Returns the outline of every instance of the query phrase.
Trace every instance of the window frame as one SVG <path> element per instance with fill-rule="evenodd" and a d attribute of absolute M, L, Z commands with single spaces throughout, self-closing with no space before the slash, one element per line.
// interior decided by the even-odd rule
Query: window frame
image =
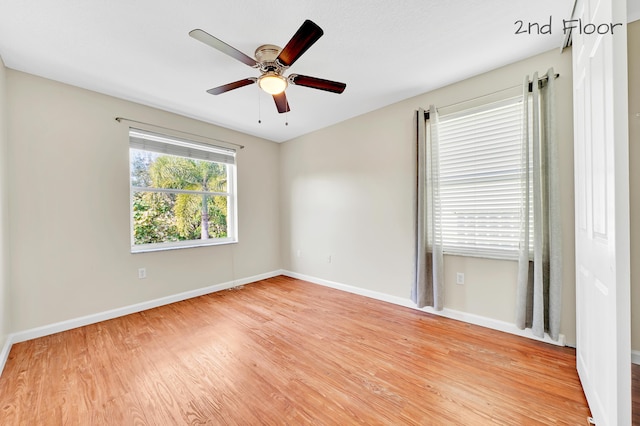
<path fill-rule="evenodd" d="M 130 250 L 132 254 L 139 253 L 221 245 L 238 243 L 237 198 L 237 173 L 236 150 L 229 148 L 216 146 L 141 129 L 131 127 L 128 132 L 129 138 L 129 183 L 130 193 L 129 208 L 130 230 Z M 184 194 L 215 197 L 220 196 L 227 198 L 227 213 L 226 218 L 227 236 L 223 238 L 216 238 L 174 241 L 155 243 L 135 244 L 134 194 L 138 192 L 147 192 L 173 194 Z M 171 188 L 158 188 L 134 186 L 132 179 L 132 150 L 161 154 L 201 161 L 207 161 L 225 165 L 227 178 L 226 191 L 208 191 Z M 225 158 L 233 158 L 233 161 L 216 161 L 204 158 L 208 156 L 214 158 L 222 152 Z M 139 141 L 144 138 L 148 136 L 153 148 L 149 149 L 144 149 Z M 163 152 L 158 147 L 162 144 L 166 145 L 167 151 Z M 139 142 L 133 142 L 134 138 Z"/>

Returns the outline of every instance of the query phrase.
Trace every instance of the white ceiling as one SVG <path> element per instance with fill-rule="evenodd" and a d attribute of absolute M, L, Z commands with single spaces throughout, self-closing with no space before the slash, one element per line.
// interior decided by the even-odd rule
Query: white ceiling
<path fill-rule="evenodd" d="M 349 118 L 560 46 L 563 40 L 562 19 L 569 19 L 574 0 L 351 0 L 260 0 L 55 0 L 2 0 L 0 6 L 0 54 L 7 67 L 170 111 L 275 141 L 281 142 Z M 290 72 L 348 83 L 345 92 L 339 95 L 303 87 L 289 86 L 287 93 L 292 112 L 278 115 L 272 99 L 253 85 L 215 96 L 205 93 L 207 89 L 244 78 L 259 76 L 257 71 L 187 36 L 190 29 L 201 28 L 250 56 L 259 45 L 269 43 L 284 46 L 305 19 L 310 19 L 324 29 L 324 36 L 291 67 Z M 552 16 L 552 34 L 515 34 L 517 21 L 547 24 Z M 640 0 L 628 0 L 637 18 Z"/>

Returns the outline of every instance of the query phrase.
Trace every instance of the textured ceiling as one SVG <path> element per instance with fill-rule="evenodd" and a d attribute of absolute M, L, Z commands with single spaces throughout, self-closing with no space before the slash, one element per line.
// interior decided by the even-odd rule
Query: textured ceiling
<path fill-rule="evenodd" d="M 562 19 L 569 19 L 574 0 L 406 0 L 394 2 L 387 0 L 322 1 L 300 0 L 186 0 L 0 0 L 0 55 L 10 68 L 163 109 L 275 141 L 281 142 L 349 118 L 560 46 L 563 40 Z M 311 19 L 324 29 L 324 36 L 291 67 L 290 72 L 348 83 L 345 93 L 338 95 L 298 86 L 289 86 L 287 94 L 292 111 L 286 115 L 277 113 L 272 99 L 253 85 L 215 96 L 205 93 L 207 89 L 244 78 L 259 75 L 257 71 L 189 37 L 189 30 L 199 27 L 252 57 L 258 45 L 269 43 L 284 46 L 305 19 Z M 545 24 L 552 18 L 552 34 L 516 34 L 516 21 Z"/>

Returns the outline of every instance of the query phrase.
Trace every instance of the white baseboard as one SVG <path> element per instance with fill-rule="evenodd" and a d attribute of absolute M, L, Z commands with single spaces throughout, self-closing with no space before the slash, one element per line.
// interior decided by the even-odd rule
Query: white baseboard
<path fill-rule="evenodd" d="M 378 292 L 314 277 L 285 270 L 282 273 L 287 276 L 307 281 L 313 283 L 356 294 L 429 313 L 504 332 L 559 346 L 565 346 L 565 336 L 561 334 L 558 341 L 554 341 L 545 333 L 544 339 L 534 336 L 530 329 L 521 330 L 514 324 L 481 316 L 446 308 L 438 312 L 431 307 L 419 308 L 411 300 Z"/>
<path fill-rule="evenodd" d="M 340 283 L 319 278 L 294 272 L 286 270 L 282 270 L 282 275 L 302 280 L 332 288 L 360 295 L 383 301 L 402 306 L 415 308 L 415 304 L 410 299 L 406 299 L 399 297 L 390 295 L 383 293 L 365 289 Z"/>
<path fill-rule="evenodd" d="M 177 302 L 231 288 L 278 276 L 283 274 L 283 270 L 277 270 L 266 273 L 214 285 L 131 305 L 126 306 L 85 316 L 14 333 L 8 335 L 5 344 L 0 353 L 0 375 L 8 358 L 11 347 L 13 344 L 57 333 L 115 318 Z"/>
<path fill-rule="evenodd" d="M 632 350 L 631 353 L 631 361 L 633 364 L 640 365 L 640 351 L 634 350 Z"/>
<path fill-rule="evenodd" d="M 0 375 L 1 375 L 7 360 L 13 343 L 12 339 L 12 335 L 7 335 L 4 344 L 0 353 Z"/>

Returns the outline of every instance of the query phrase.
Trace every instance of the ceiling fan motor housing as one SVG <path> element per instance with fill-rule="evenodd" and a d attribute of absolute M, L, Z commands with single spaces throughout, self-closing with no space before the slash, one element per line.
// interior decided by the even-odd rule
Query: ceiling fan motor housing
<path fill-rule="evenodd" d="M 259 67 L 262 73 L 270 72 L 274 72 L 279 75 L 280 75 L 288 68 L 277 61 L 278 56 L 282 50 L 282 48 L 278 46 L 270 44 L 266 44 L 258 47 L 255 52 L 255 58 L 259 63 Z"/>
<path fill-rule="evenodd" d="M 258 62 L 274 62 L 280 53 L 282 49 L 278 46 L 270 44 L 266 44 L 258 47 L 255 52 L 255 57 Z"/>

